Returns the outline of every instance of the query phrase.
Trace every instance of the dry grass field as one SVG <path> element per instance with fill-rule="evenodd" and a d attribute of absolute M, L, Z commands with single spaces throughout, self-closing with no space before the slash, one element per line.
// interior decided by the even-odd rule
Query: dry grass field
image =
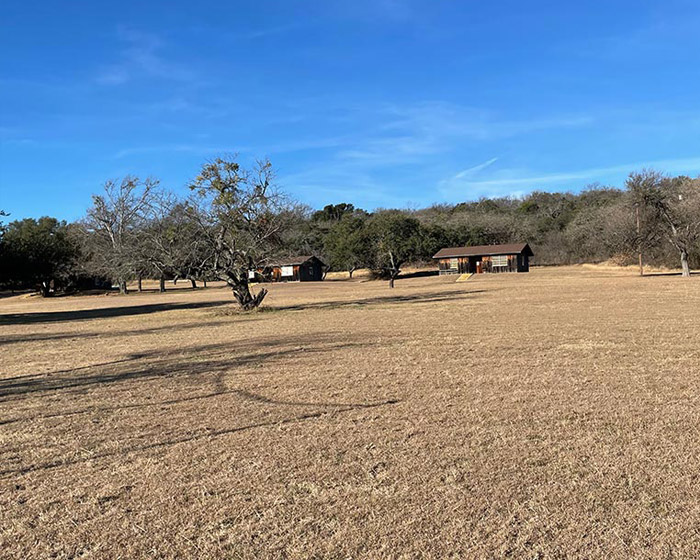
<path fill-rule="evenodd" d="M 0 557 L 8 558 L 700 558 L 700 277 L 650 276 L 597 267 L 534 269 L 530 274 L 479 276 L 465 283 L 438 277 L 403 279 L 390 291 L 383 281 L 273 285 L 264 311 L 243 315 L 232 312 L 230 292 L 222 288 L 147 294 L 68 297 L 49 300 L 21 297 L 0 299 Z"/>

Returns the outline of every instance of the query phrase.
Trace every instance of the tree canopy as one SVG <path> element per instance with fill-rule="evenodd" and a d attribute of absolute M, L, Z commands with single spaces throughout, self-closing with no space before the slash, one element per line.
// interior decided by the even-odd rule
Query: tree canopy
<path fill-rule="evenodd" d="M 700 180 L 683 176 L 671 177 L 650 169 L 631 173 L 623 190 L 593 184 L 576 193 L 535 191 L 522 197 L 487 198 L 456 204 L 439 204 L 416 210 L 385 209 L 368 212 L 347 202 L 331 203 L 316 211 L 292 201 L 276 184 L 273 166 L 265 159 L 246 167 L 231 156 L 206 162 L 190 185 L 190 196 L 185 198 L 163 188 L 157 180 L 131 176 L 110 180 L 95 194 L 84 218 L 73 225 L 50 218 L 18 220 L 0 226 L 0 286 L 21 289 L 37 289 L 45 295 L 77 286 L 79 279 L 99 281 L 103 276 L 126 293 L 128 283 L 145 278 L 159 278 L 162 290 L 167 280 L 188 279 L 195 288 L 197 280 L 225 280 L 243 309 L 259 306 L 266 294 L 264 287 L 253 294 L 250 282 L 276 258 L 314 254 L 333 269 L 346 271 L 351 278 L 357 268 L 369 268 L 392 284 L 408 263 L 431 263 L 431 256 L 444 247 L 529 241 L 538 264 L 565 264 L 611 260 L 622 264 L 634 262 L 640 253 L 650 265 L 681 266 L 684 276 L 700 264 Z"/>

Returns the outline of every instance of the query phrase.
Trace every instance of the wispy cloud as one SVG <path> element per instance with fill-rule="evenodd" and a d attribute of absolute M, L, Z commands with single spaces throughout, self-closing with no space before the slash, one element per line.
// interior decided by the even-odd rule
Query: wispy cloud
<path fill-rule="evenodd" d="M 516 196 L 537 189 L 546 189 L 554 184 L 557 189 L 566 189 L 574 186 L 579 187 L 594 181 L 615 182 L 619 187 L 629 172 L 647 167 L 655 168 L 673 174 L 692 174 L 700 173 L 700 156 L 687 158 L 650 160 L 611 166 L 594 167 L 586 169 L 567 171 L 557 171 L 546 173 L 538 173 L 531 170 L 516 168 L 505 168 L 494 171 L 490 176 L 479 178 L 477 172 L 464 175 L 462 171 L 439 183 L 439 191 L 444 198 L 451 200 L 468 200 L 483 196 Z"/>
<path fill-rule="evenodd" d="M 498 159 L 496 156 L 480 164 L 470 167 L 458 173 L 452 178 L 458 180 L 464 179 L 473 175 L 485 169 L 495 163 Z"/>
<path fill-rule="evenodd" d="M 465 137 L 480 140 L 491 140 L 507 138 L 531 132 L 560 128 L 574 128 L 590 125 L 594 119 L 589 115 L 572 115 L 540 116 L 517 120 L 506 118 L 487 110 L 441 102 L 425 102 L 405 107 L 395 106 L 387 109 L 396 117 L 384 126 L 388 129 L 410 129 L 425 136 L 434 135 L 451 138 Z"/>
<path fill-rule="evenodd" d="M 101 70 L 97 77 L 97 82 L 104 85 L 120 85 L 142 76 L 168 79 L 173 80 L 188 80 L 192 78 L 192 72 L 185 68 L 166 59 L 163 55 L 164 43 L 158 36 L 123 26 L 118 28 L 117 33 L 119 40 L 126 46 L 120 51 L 118 62 L 108 65 Z"/>
<path fill-rule="evenodd" d="M 517 120 L 501 119 L 487 111 L 440 102 L 427 102 L 407 106 L 389 105 L 372 112 L 365 109 L 364 117 L 373 123 L 368 129 L 359 131 L 351 141 L 336 153 L 336 159 L 340 161 L 353 162 L 357 165 L 380 166 L 421 163 L 432 156 L 452 152 L 472 143 L 498 140 L 550 129 L 584 127 L 594 120 L 588 115 L 568 115 Z"/>
<path fill-rule="evenodd" d="M 419 192 L 432 199 L 419 202 L 429 202 L 460 191 L 466 183 L 487 179 L 482 174 L 496 166 L 500 159 L 493 157 L 460 171 L 448 180 L 440 180 L 446 159 L 460 159 L 460 153 L 483 149 L 484 145 L 546 129 L 586 127 L 593 120 L 585 115 L 542 116 L 523 120 L 502 119 L 488 111 L 441 102 L 426 102 L 408 105 L 360 106 L 338 108 L 336 112 L 348 116 L 345 126 L 354 130 L 345 134 L 291 142 L 288 149 L 323 147 L 325 152 L 318 153 L 313 168 L 288 175 L 282 170 L 280 177 L 286 187 L 298 192 L 353 194 L 351 200 L 370 207 L 402 204 L 408 191 Z"/>
<path fill-rule="evenodd" d="M 213 156 L 217 155 L 244 152 L 249 150 L 244 146 L 235 147 L 220 145 L 204 145 L 194 143 L 190 144 L 172 144 L 156 145 L 125 148 L 120 150 L 113 155 L 113 159 L 121 159 L 132 156 L 153 153 L 188 153 L 198 155 Z"/>

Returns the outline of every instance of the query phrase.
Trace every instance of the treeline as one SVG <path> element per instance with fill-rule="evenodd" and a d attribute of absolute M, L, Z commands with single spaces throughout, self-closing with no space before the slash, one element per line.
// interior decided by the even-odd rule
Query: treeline
<path fill-rule="evenodd" d="M 646 263 L 659 266 L 682 266 L 685 275 L 700 262 L 700 180 L 684 177 L 668 177 L 650 170 L 630 174 L 624 190 L 593 185 L 577 194 L 537 192 L 518 198 L 489 198 L 453 205 L 441 204 L 418 210 L 379 209 L 371 213 L 343 202 L 314 211 L 293 201 L 275 186 L 273 169 L 267 160 L 245 169 L 232 159 L 218 159 L 203 166 L 185 198 L 175 196 L 155 180 L 130 177 L 106 183 L 81 220 L 69 223 L 50 218 L 16 220 L 0 226 L 0 285 L 7 289 L 37 289 L 44 295 L 96 287 L 117 287 L 126 294 L 128 284 L 146 278 L 159 279 L 162 291 L 166 280 L 186 280 L 194 287 L 209 280 L 226 280 L 242 308 L 259 306 L 267 290 L 251 293 L 248 271 L 259 269 L 276 258 L 301 254 L 316 254 L 333 270 L 352 271 L 367 267 L 392 284 L 405 264 L 430 263 L 432 255 L 442 247 L 527 241 L 535 251 L 534 264 L 549 265 L 607 261 L 630 265 L 642 251 Z"/>

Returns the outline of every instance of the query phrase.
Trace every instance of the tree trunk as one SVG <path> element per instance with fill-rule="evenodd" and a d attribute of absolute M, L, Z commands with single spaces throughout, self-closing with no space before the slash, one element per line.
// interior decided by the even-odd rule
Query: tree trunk
<path fill-rule="evenodd" d="M 197 288 L 196 280 L 194 278 L 190 278 L 191 286 L 193 290 Z"/>
<path fill-rule="evenodd" d="M 42 297 L 49 297 L 50 293 L 50 281 L 42 281 L 41 288 L 41 293 Z"/>
<path fill-rule="evenodd" d="M 248 282 L 239 282 L 231 286 L 234 296 L 242 309 L 248 311 L 258 307 L 262 302 L 268 292 L 265 288 L 261 289 L 255 296 L 251 293 Z"/>
<path fill-rule="evenodd" d="M 348 269 L 349 277 L 349 279 L 351 279 L 353 278 L 353 274 L 356 268 L 357 267 L 352 267 Z"/>
<path fill-rule="evenodd" d="M 165 283 L 165 279 L 164 276 L 160 276 L 159 290 L 161 293 L 166 291 Z"/>
<path fill-rule="evenodd" d="M 202 280 L 203 284 L 203 287 L 206 288 L 207 288 L 207 280 L 205 279 Z"/>
<path fill-rule="evenodd" d="M 681 250 L 681 254 L 682 276 L 685 277 L 690 277 L 690 270 L 688 260 L 688 254 L 687 250 Z"/>
<path fill-rule="evenodd" d="M 119 283 L 119 288 L 120 294 L 125 295 L 129 292 L 128 291 L 127 284 L 125 280 L 120 280 Z"/>
<path fill-rule="evenodd" d="M 389 282 L 389 286 L 390 288 L 394 288 L 394 284 L 395 280 L 399 273 L 399 271 L 397 270 L 392 270 L 390 274 Z"/>
<path fill-rule="evenodd" d="M 137 290 L 138 292 L 142 292 L 142 277 L 143 276 L 139 275 L 137 281 Z"/>

